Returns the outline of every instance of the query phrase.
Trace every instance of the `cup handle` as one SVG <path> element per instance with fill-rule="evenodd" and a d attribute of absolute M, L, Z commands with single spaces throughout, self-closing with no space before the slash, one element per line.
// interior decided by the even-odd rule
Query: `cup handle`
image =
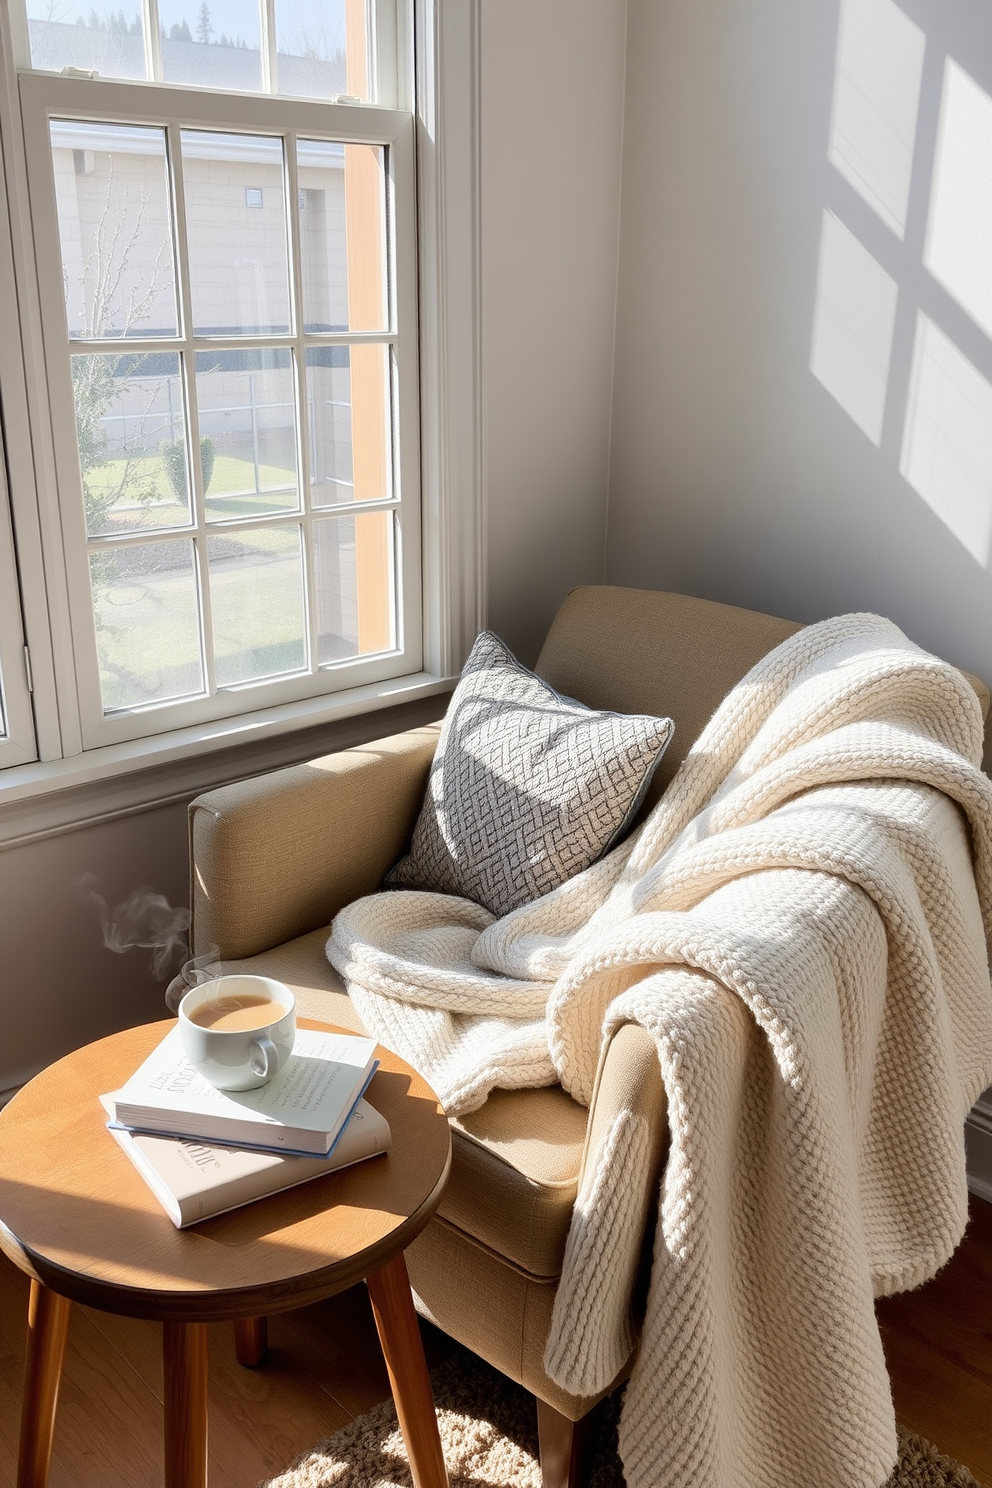
<path fill-rule="evenodd" d="M 265 1080 L 270 1079 L 277 1071 L 279 1063 L 279 1054 L 272 1040 L 266 1035 L 262 1034 L 252 1040 L 250 1062 L 253 1073 L 260 1076 Z"/>

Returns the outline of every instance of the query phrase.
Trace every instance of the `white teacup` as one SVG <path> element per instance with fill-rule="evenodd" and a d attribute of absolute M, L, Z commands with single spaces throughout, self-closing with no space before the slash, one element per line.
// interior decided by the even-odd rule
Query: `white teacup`
<path fill-rule="evenodd" d="M 179 1004 L 178 1014 L 182 1044 L 189 1062 L 209 1081 L 221 1090 L 239 1091 L 256 1088 L 268 1082 L 287 1062 L 295 1045 L 296 1009 L 294 992 L 277 980 L 260 976 L 232 974 L 208 980 L 190 989 Z"/>

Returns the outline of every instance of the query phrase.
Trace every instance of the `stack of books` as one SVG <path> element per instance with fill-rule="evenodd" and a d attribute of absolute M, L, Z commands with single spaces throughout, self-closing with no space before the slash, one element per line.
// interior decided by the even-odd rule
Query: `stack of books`
<path fill-rule="evenodd" d="M 186 1059 L 177 1024 L 121 1090 L 101 1096 L 110 1131 L 162 1204 L 179 1229 L 388 1150 L 392 1138 L 385 1118 L 362 1098 L 377 1066 L 372 1038 L 298 1029 L 293 1054 L 282 1070 L 264 1086 L 243 1092 L 224 1092 L 211 1085 Z"/>

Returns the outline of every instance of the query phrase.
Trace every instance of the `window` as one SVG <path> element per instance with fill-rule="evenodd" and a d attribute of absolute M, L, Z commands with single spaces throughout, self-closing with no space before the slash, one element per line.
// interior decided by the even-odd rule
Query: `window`
<path fill-rule="evenodd" d="M 207 0 L 130 0 L 125 9 L 95 0 L 26 0 L 22 49 L 32 68 L 60 72 L 67 67 L 108 78 L 161 82 L 218 89 L 277 93 L 330 101 L 345 95 L 352 101 L 377 101 L 390 88 L 386 70 L 394 64 L 388 16 L 362 0 Z"/>
<path fill-rule="evenodd" d="M 14 162 L 30 216 L 40 315 L 34 357 L 46 390 L 50 425 L 34 437 L 51 443 L 54 480 L 38 479 L 51 608 L 65 618 L 72 656 L 54 665 L 64 753 L 111 745 L 417 673 L 422 665 L 416 234 L 413 114 L 375 101 L 396 102 L 403 28 L 385 0 L 265 0 L 261 7 L 145 0 L 137 14 L 28 0 L 20 46 L 33 65 L 19 75 L 24 157 Z M 4 685 L 0 765 L 20 723 L 21 652 L 15 642 L 17 615 L 2 615 Z M 17 593 L 3 566 L 13 561 L 0 526 L 0 601 Z"/>
<path fill-rule="evenodd" d="M 17 577 L 6 484 L 3 440 L 0 436 L 0 636 L 10 643 L 0 648 L 0 768 L 25 762 L 34 758 L 33 735 L 28 676 L 17 599 Z"/>

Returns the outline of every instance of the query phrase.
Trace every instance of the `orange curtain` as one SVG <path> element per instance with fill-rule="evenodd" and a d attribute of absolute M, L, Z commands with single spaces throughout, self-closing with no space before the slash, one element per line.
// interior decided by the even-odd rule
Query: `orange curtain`
<path fill-rule="evenodd" d="M 356 331 L 385 329 L 387 309 L 384 292 L 384 233 L 380 150 L 376 146 L 346 145 L 344 167 L 349 328 Z M 356 502 L 387 497 L 387 365 L 382 345 L 350 347 L 354 497 Z M 385 511 L 362 516 L 355 512 L 359 652 L 366 653 L 387 649 L 392 643 L 392 599 L 390 572 L 392 515 Z M 364 100 L 368 95 L 368 57 L 365 0 L 345 0 L 348 92 Z"/>

